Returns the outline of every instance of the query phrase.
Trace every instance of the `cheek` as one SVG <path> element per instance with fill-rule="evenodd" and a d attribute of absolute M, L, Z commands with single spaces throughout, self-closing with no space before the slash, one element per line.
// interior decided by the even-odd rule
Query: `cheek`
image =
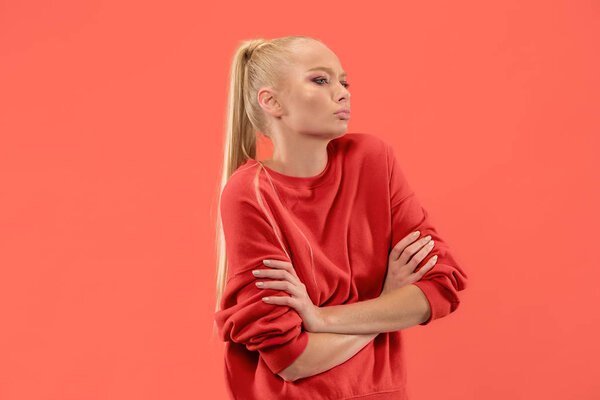
<path fill-rule="evenodd" d="M 324 111 L 324 105 L 330 101 L 322 90 L 307 90 L 303 95 L 302 100 L 305 108 L 313 111 L 317 110 L 318 111 Z"/>
<path fill-rule="evenodd" d="M 323 89 L 313 85 L 306 85 L 299 88 L 292 93 L 290 93 L 288 104 L 300 114 L 304 115 L 308 115 L 313 118 L 318 115 L 322 114 L 324 110 L 326 110 L 327 105 L 330 101 Z"/>

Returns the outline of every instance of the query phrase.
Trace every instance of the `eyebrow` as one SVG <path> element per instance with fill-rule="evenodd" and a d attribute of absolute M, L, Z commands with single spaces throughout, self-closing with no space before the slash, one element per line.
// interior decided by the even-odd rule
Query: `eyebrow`
<path fill-rule="evenodd" d="M 334 71 L 328 67 L 318 66 L 319 67 L 314 67 L 307 70 L 308 73 L 308 71 L 319 70 L 324 70 L 329 72 L 332 74 L 334 74 Z M 347 76 L 346 72 L 342 71 L 342 74 L 339 76 L 343 76 L 345 77 Z"/>

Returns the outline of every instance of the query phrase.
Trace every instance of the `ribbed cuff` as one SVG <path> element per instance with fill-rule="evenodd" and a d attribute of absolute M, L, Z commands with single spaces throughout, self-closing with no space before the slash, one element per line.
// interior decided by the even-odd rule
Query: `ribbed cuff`
<path fill-rule="evenodd" d="M 258 350 L 261 357 L 273 373 L 277 374 L 295 361 L 305 349 L 308 343 L 308 334 L 306 331 L 302 330 L 300 334 L 288 342 L 284 344 L 266 347 L 266 348 Z"/>
<path fill-rule="evenodd" d="M 448 292 L 444 287 L 434 280 L 420 280 L 412 284 L 420 288 L 425 295 L 429 303 L 431 310 L 430 318 L 426 321 L 419 325 L 427 325 L 434 320 L 448 315 L 454 307 L 451 301 L 447 299 L 443 294 Z"/>

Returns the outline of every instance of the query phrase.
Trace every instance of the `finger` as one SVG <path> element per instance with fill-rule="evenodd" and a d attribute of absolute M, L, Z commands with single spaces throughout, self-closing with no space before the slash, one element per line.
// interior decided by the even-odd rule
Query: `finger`
<path fill-rule="evenodd" d="M 401 239 L 392 249 L 390 253 L 390 257 L 395 261 L 399 258 L 402 253 L 402 252 L 406 246 L 413 242 L 418 238 L 420 233 L 419 231 L 415 231 Z"/>
<path fill-rule="evenodd" d="M 429 242 L 420 248 L 416 254 L 412 257 L 409 263 L 413 266 L 413 271 L 417 266 L 422 261 L 423 261 L 432 250 L 434 248 L 434 244 L 435 244 L 434 240 L 430 240 Z"/>
<path fill-rule="evenodd" d="M 434 267 L 437 261 L 438 256 L 436 255 L 431 258 L 428 261 L 420 270 L 415 273 L 416 279 L 417 280 L 419 280 L 428 272 Z"/>
<path fill-rule="evenodd" d="M 272 304 L 279 305 L 283 305 L 287 306 L 294 307 L 295 304 L 292 297 L 286 296 L 269 296 L 267 297 L 263 297 L 262 300 L 267 303 Z"/>
<path fill-rule="evenodd" d="M 406 247 L 403 251 L 399 259 L 403 264 L 407 264 L 419 251 L 425 245 L 432 239 L 431 234 L 424 237 Z"/>
<path fill-rule="evenodd" d="M 257 287 L 261 289 L 282 290 L 294 296 L 294 295 L 298 296 L 299 294 L 296 286 L 291 283 L 287 281 L 260 281 L 255 283 Z"/>
<path fill-rule="evenodd" d="M 287 261 L 277 260 L 268 259 L 263 261 L 264 264 L 271 268 L 275 268 L 282 269 L 286 271 L 296 278 L 299 282 L 299 279 L 294 268 L 292 263 Z"/>
<path fill-rule="evenodd" d="M 260 278 L 268 278 L 288 281 L 295 284 L 296 283 L 296 278 L 289 274 L 287 271 L 278 269 L 258 269 L 252 271 L 255 277 Z"/>

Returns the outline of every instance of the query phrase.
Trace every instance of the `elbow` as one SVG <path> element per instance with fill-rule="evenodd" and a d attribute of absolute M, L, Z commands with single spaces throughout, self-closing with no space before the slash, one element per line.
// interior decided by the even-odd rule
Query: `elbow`
<path fill-rule="evenodd" d="M 293 354 L 294 355 L 293 359 L 288 357 L 286 360 L 292 360 L 286 367 L 276 372 L 281 366 L 281 362 L 278 368 L 270 368 L 273 372 L 287 382 L 292 382 L 311 375 L 306 375 L 312 365 L 306 358 L 308 344 L 311 333 L 303 330 L 298 337 L 298 347 L 294 348 L 292 353 L 288 351 L 288 355 Z"/>
<path fill-rule="evenodd" d="M 428 299 L 426 298 L 424 302 L 424 307 L 425 311 L 423 312 L 420 324 L 422 325 L 427 323 L 430 322 L 432 315 L 432 310 Z"/>
<path fill-rule="evenodd" d="M 284 381 L 289 382 L 293 382 L 296 380 L 293 378 L 288 377 L 284 374 L 280 373 L 278 374 Z"/>
<path fill-rule="evenodd" d="M 276 374 L 283 379 L 288 382 L 293 382 L 299 379 L 306 377 L 302 371 L 300 371 L 302 365 L 301 364 L 302 360 L 296 359 L 288 366 Z"/>
<path fill-rule="evenodd" d="M 278 373 L 277 373 L 284 381 L 289 382 L 293 382 L 298 379 L 296 374 L 295 375 L 291 365 L 289 366 Z"/>

